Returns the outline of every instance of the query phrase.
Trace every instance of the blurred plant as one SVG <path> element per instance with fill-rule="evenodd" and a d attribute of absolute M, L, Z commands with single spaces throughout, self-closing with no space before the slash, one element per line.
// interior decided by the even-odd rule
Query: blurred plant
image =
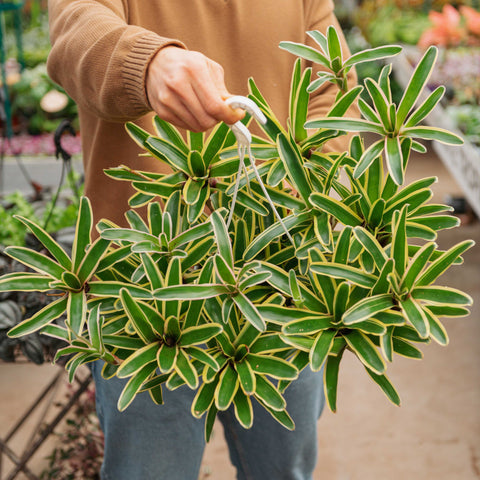
<path fill-rule="evenodd" d="M 0 296 L 0 359 L 6 362 L 14 362 L 23 357 L 36 364 L 41 364 L 47 361 L 52 361 L 58 349 L 66 345 L 62 341 L 36 333 L 20 338 L 9 338 L 6 333 L 12 328 L 22 322 L 25 318 L 29 318 L 52 301 L 52 297 L 40 292 L 2 292 Z M 0 275 L 26 271 L 24 267 L 5 255 L 0 250 Z"/>
<path fill-rule="evenodd" d="M 463 45 L 480 45 L 480 12 L 475 11 L 472 7 L 462 6 L 459 11 L 451 5 L 447 4 L 443 8 L 441 13 L 433 10 L 429 12 L 429 20 L 433 25 L 423 32 L 418 42 L 418 47 L 425 48 L 431 45 L 435 45 L 448 48 Z"/>
<path fill-rule="evenodd" d="M 27 218 L 31 221 L 45 223 L 48 217 L 48 231 L 53 232 L 57 240 L 66 250 L 70 250 L 73 238 L 68 232 L 75 223 L 78 209 L 78 199 L 67 197 L 63 198 L 61 202 L 56 204 L 51 216 L 52 204 L 53 200 L 44 200 L 40 197 L 33 202 L 18 191 L 5 198 L 4 204 L 0 206 L 0 222 L 2 226 L 0 233 L 0 275 L 25 272 L 25 267 L 4 254 L 4 246 L 9 245 L 18 245 L 38 249 L 39 245 L 37 239 L 30 234 L 25 224 L 19 221 L 14 217 L 19 216 Z M 30 317 L 53 301 L 56 298 L 41 292 L 2 292 L 0 296 L 0 359 L 9 362 L 15 361 L 22 355 L 36 364 L 41 364 L 45 361 L 51 361 L 60 347 L 64 345 L 62 341 L 36 333 L 20 338 L 7 338 L 7 332 L 25 319 Z M 72 177 L 78 176 L 73 173 Z"/>
<path fill-rule="evenodd" d="M 475 105 L 467 105 L 450 105 L 446 107 L 446 111 L 450 118 L 452 118 L 460 130 L 465 133 L 465 137 L 470 141 L 480 147 L 480 108 Z"/>
<path fill-rule="evenodd" d="M 75 118 L 77 114 L 76 106 L 72 100 L 65 96 L 66 100 L 64 107 L 55 112 L 48 113 L 41 107 L 41 102 L 45 95 L 52 91 L 56 91 L 65 95 L 63 91 L 49 79 L 46 69 L 46 64 L 42 63 L 31 69 L 27 69 L 23 71 L 18 82 L 12 85 L 10 89 L 12 98 L 12 114 L 20 119 L 20 123 L 24 123 L 27 131 L 31 134 L 35 134 L 54 131 L 58 127 L 59 118 Z"/>
<path fill-rule="evenodd" d="M 206 415 L 206 439 L 210 436 L 217 412 L 234 406 L 236 418 L 247 429 L 253 424 L 252 401 L 256 401 L 286 428 L 295 428 L 282 393 L 305 367 L 317 371 L 324 367 L 325 389 L 328 405 L 335 412 L 339 369 L 343 354 L 350 350 L 391 401 L 399 405 L 400 397 L 386 375 L 386 361 L 392 361 L 395 353 L 412 358 L 423 357 L 415 343 L 449 343 L 439 316 L 465 316 L 473 299 L 456 289 L 435 285 L 436 280 L 474 244 L 468 240 L 441 252 L 434 243 L 439 230 L 459 225 L 447 206 L 428 203 L 435 176 L 402 185 L 411 150 L 426 151 L 417 139 L 435 140 L 459 145 L 462 139 L 444 130 L 419 125 L 440 100 L 445 90 L 441 86 L 419 105 L 419 98 L 432 71 L 437 52 L 433 46 L 419 63 L 398 106 L 391 101 L 390 66 L 384 67 L 378 79 L 365 80 L 372 107 L 360 99 L 361 86 L 348 90 L 344 75 L 357 64 L 397 54 L 399 47 L 372 49 L 344 58 L 336 30 L 331 26 L 326 33 L 308 32 L 320 48 L 284 42 L 281 47 L 330 69 L 312 81 L 312 69 L 302 70 L 298 59 L 292 77 L 288 128 L 283 127 L 252 79 L 249 94 L 268 120 L 261 126 L 266 138 L 255 137 L 243 169 L 233 133 L 227 125 L 220 124 L 208 135 L 189 132 L 186 141 L 174 127 L 156 117 L 156 136 L 128 123 L 128 132 L 146 152 L 172 168 L 172 174 L 143 172 L 124 166 L 107 170 L 107 176 L 131 183 L 136 192 L 130 199 L 126 229 L 102 219 L 96 226 L 99 238 L 91 240 L 94 228 L 89 200 L 82 198 L 71 256 L 39 226 L 20 218 L 50 254 L 45 256 L 26 248 L 8 247 L 7 254 L 37 272 L 5 275 L 0 280 L 0 291 L 60 292 L 56 300 L 8 332 L 12 339 L 38 331 L 70 343 L 56 355 L 73 354 L 66 367 L 72 380 L 78 366 L 99 359 L 105 360 L 103 376 L 129 379 L 117 403 L 120 410 L 127 408 L 139 391 L 148 391 L 155 402 L 162 403 L 162 384 L 172 390 L 184 384 L 197 391 L 191 410 L 195 417 Z M 309 94 L 325 81 L 339 86 L 338 96 L 325 118 L 307 122 Z M 381 138 L 366 148 L 360 135 L 354 135 L 347 152 L 325 153 L 324 143 L 349 131 L 375 133 Z M 343 117 L 356 100 L 365 119 Z M 66 311 L 65 328 L 52 323 Z M 263 161 L 256 174 L 253 155 Z M 145 218 L 133 209 L 147 206 Z M 339 181 L 343 171 L 349 182 Z M 384 171 L 383 156 L 389 171 Z"/>
<path fill-rule="evenodd" d="M 363 34 L 371 45 L 376 46 L 397 43 L 416 45 L 423 31 L 431 25 L 426 12 L 421 9 L 407 6 L 399 6 L 391 1 L 385 1 L 381 4 L 375 0 L 364 0 L 355 13 L 356 22 Z"/>
<path fill-rule="evenodd" d="M 45 226 L 48 232 L 56 232 L 65 228 L 75 225 L 79 204 L 79 200 L 73 195 L 63 193 L 58 202 L 53 206 L 54 199 L 40 191 L 38 198 L 31 198 L 17 191 L 6 196 L 0 203 L 0 223 L 2 227 L 0 230 L 0 246 L 7 246 L 11 245 L 24 246 L 27 239 L 27 235 L 28 229 L 24 224 L 16 219 L 17 216 L 24 217 L 29 219 L 34 222 Z M 79 174 L 73 171 L 70 175 L 70 182 L 77 182 L 79 178 Z M 65 192 L 66 185 L 61 189 Z M 48 225 L 45 224 L 48 218 Z"/>
<path fill-rule="evenodd" d="M 104 439 L 95 410 L 95 393 L 93 385 L 79 397 L 71 416 L 67 419 L 63 430 L 57 433 L 58 445 L 49 457 L 48 467 L 41 475 L 41 480 L 100 480 L 99 474 L 103 458 L 104 446 Z M 68 400 L 73 393 L 71 385 L 66 396 Z"/>

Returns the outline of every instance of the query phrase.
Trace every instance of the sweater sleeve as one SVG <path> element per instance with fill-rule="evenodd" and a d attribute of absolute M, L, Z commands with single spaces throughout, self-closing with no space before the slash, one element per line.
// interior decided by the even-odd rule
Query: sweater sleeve
<path fill-rule="evenodd" d="M 47 63 L 48 72 L 53 81 L 61 85 L 70 96 L 84 109 L 105 120 L 122 122 L 136 118 L 151 110 L 145 90 L 145 79 L 149 62 L 160 49 L 167 45 L 174 45 L 185 48 L 181 41 L 163 37 L 151 31 L 127 23 L 128 14 L 124 0 L 49 0 L 50 35 L 52 46 Z"/>
<path fill-rule="evenodd" d="M 342 52 L 344 59 L 351 55 L 340 26 L 333 12 L 334 7 L 331 0 L 313 0 L 309 2 L 309 9 L 307 10 L 309 30 L 317 30 L 325 34 L 328 27 L 333 24 L 340 36 Z M 337 86 L 327 81 L 322 87 L 315 91 L 310 98 L 308 117 L 309 120 L 318 119 L 325 116 L 334 104 L 336 96 L 339 90 Z M 349 141 L 351 135 L 346 135 L 329 141 L 326 145 L 326 150 L 331 151 L 342 151 L 347 150 Z M 351 69 L 348 75 L 348 83 L 350 89 L 357 84 L 357 77 L 354 69 Z M 352 117 L 359 117 L 358 107 L 354 104 L 347 112 L 345 116 Z M 307 36 L 304 43 L 317 49 L 320 48 L 311 37 Z M 316 78 L 316 72 L 326 69 L 316 64 L 313 67 L 313 78 Z"/>

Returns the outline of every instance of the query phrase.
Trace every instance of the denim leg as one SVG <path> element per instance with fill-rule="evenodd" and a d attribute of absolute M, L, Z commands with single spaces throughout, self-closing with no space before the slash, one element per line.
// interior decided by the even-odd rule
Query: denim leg
<path fill-rule="evenodd" d="M 148 392 L 140 393 L 124 412 L 118 412 L 117 401 L 126 381 L 116 378 L 106 380 L 101 377 L 102 363 L 96 362 L 91 366 L 96 388 L 97 411 L 105 438 L 105 456 L 101 474 L 102 480 L 197 480 L 205 444 L 204 439 L 204 421 L 195 419 L 189 411 L 195 393 L 187 387 L 181 387 L 173 392 L 163 388 L 165 404 L 160 406 L 153 403 Z"/>
<path fill-rule="evenodd" d="M 312 372 L 308 367 L 301 372 L 298 379 L 291 384 L 285 392 L 285 398 L 287 402 L 287 410 L 293 419 L 296 426 L 294 431 L 289 431 L 282 426 L 261 406 L 253 399 L 254 419 L 252 428 L 247 430 L 240 426 L 235 418 L 232 409 L 221 413 L 219 417 L 224 427 L 226 439 L 229 447 L 231 460 L 237 470 L 239 480 L 311 480 L 317 457 L 317 421 L 324 407 L 323 372 Z"/>

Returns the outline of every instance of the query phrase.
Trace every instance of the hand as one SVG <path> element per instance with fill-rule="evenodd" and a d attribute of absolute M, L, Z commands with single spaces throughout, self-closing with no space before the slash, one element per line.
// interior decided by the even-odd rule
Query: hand
<path fill-rule="evenodd" d="M 233 109 L 225 104 L 224 100 L 231 96 L 225 87 L 223 68 L 217 63 L 198 52 L 185 50 L 171 45 L 160 50 L 152 60 L 147 71 L 146 86 L 147 95 L 152 109 L 163 119 L 178 127 L 196 132 L 205 131 L 222 121 L 228 124 L 232 124 L 244 117 L 243 110 Z"/>

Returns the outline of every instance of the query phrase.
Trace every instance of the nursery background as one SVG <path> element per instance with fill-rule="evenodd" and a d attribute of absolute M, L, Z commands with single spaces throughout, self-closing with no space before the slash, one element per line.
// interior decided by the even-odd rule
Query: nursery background
<path fill-rule="evenodd" d="M 319 460 L 314 479 L 357 480 L 369 478 L 480 479 L 480 322 L 480 254 L 478 246 L 465 253 L 462 267 L 450 269 L 444 283 L 468 293 L 475 300 L 469 317 L 444 319 L 449 336 L 449 346 L 429 345 L 420 361 L 402 357 L 389 367 L 389 375 L 401 393 L 402 403 L 399 408 L 388 402 L 378 389 L 360 373 L 358 362 L 346 357 L 340 371 L 337 414 L 325 409 L 319 424 Z M 73 240 L 75 223 L 82 187 L 81 142 L 75 103 L 47 77 L 45 63 L 49 51 L 47 2 L 43 0 L 0 1 L 0 129 L 0 275 L 13 267 L 3 250 L 10 245 L 34 245 L 35 240 L 13 215 L 25 216 L 45 228 L 68 250 Z M 393 60 L 393 92 L 400 95 L 425 49 L 434 44 L 440 49 L 437 64 L 428 85 L 431 90 L 445 84 L 447 93 L 426 124 L 458 132 L 466 141 L 463 147 L 448 148 L 436 142 L 427 142 L 428 154 L 413 154 L 407 173 L 408 181 L 435 175 L 439 181 L 432 186 L 434 203 L 450 204 L 462 227 L 442 231 L 436 243 L 444 250 L 468 238 L 480 243 L 480 1 L 457 2 L 406 0 L 336 0 L 336 12 L 353 53 L 369 47 L 398 43 L 404 52 Z M 58 343 L 36 333 L 21 339 L 8 339 L 6 332 L 46 302 L 45 294 L 0 293 L 0 479 L 97 479 L 102 457 L 102 436 L 94 410 L 94 391 L 87 368 L 69 385 L 62 365 L 51 365 Z M 220 425 L 216 425 L 203 461 L 201 479 L 234 479 Z M 360 83 L 366 77 L 377 78 L 384 64 L 380 62 L 367 62 L 357 68 Z"/>

